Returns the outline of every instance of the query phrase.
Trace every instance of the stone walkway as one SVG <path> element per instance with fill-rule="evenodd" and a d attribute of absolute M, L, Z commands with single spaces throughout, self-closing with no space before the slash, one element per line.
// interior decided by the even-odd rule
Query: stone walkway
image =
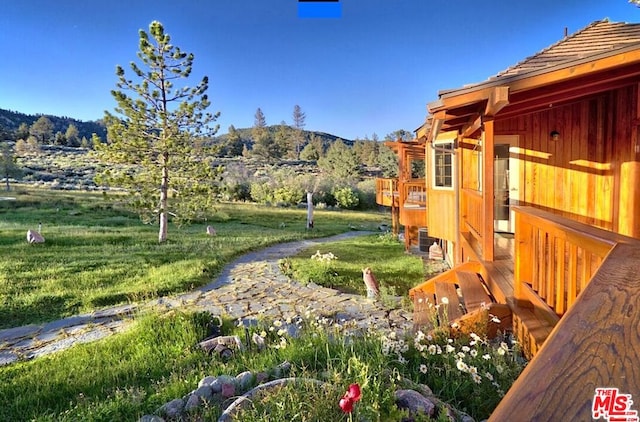
<path fill-rule="evenodd" d="M 180 295 L 160 298 L 143 304 L 129 304 L 71 317 L 41 325 L 31 325 L 0 330 L 0 366 L 23 360 L 27 360 L 68 348 L 75 344 L 86 343 L 126 330 L 135 314 L 150 309 L 169 310 L 178 308 L 208 311 L 215 315 L 226 315 L 236 319 L 267 317 L 286 319 L 312 310 L 321 315 L 334 315 L 337 320 L 354 320 L 363 327 L 373 324 L 382 330 L 406 331 L 412 329 L 412 314 L 403 310 L 388 310 L 379 303 L 358 295 L 346 294 L 316 285 L 304 285 L 290 280 L 279 271 L 278 260 L 322 243 L 340 240 L 369 233 L 363 232 L 350 232 L 322 239 L 305 240 L 276 245 L 244 255 L 226 266 L 215 281 L 194 291 Z"/>

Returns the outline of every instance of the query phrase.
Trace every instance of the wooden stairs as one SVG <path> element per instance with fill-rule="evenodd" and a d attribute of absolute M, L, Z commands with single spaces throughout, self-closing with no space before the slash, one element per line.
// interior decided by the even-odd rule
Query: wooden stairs
<path fill-rule="evenodd" d="M 414 326 L 423 330 L 446 329 L 453 335 L 474 333 L 494 338 L 498 331 L 512 330 L 511 308 L 505 303 L 498 303 L 488 288 L 482 275 L 483 271 L 480 264 L 476 262 L 467 262 L 426 281 L 410 290 L 409 294 L 414 304 Z"/>

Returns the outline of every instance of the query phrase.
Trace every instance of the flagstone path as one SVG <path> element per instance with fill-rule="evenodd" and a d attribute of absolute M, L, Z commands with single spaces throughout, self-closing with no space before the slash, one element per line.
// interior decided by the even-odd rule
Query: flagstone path
<path fill-rule="evenodd" d="M 68 348 L 74 345 L 94 341 L 125 330 L 137 313 L 151 309 L 165 310 L 184 309 L 208 311 L 215 315 L 226 315 L 236 319 L 243 319 L 264 317 L 286 319 L 313 310 L 316 314 L 331 315 L 337 320 L 352 320 L 363 327 L 374 325 L 383 330 L 406 331 L 412 329 L 412 314 L 404 310 L 389 310 L 380 303 L 359 295 L 347 294 L 312 284 L 306 285 L 289 280 L 279 269 L 278 260 L 322 243 L 336 241 L 369 233 L 354 231 L 331 237 L 284 243 L 246 254 L 227 265 L 222 272 L 212 283 L 188 293 L 161 298 L 140 304 L 127 304 L 38 325 L 30 325 L 0 330 L 0 366 L 34 358 Z"/>

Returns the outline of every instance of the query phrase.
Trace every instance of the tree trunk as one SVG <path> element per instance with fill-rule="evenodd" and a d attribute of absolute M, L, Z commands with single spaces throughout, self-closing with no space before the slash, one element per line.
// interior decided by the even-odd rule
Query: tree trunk
<path fill-rule="evenodd" d="M 169 180 L 168 171 L 168 157 L 165 152 L 163 159 L 161 184 L 160 191 L 160 200 L 159 229 L 159 238 L 158 236 L 159 243 L 163 243 L 167 240 L 168 210 L 168 178 Z"/>
<path fill-rule="evenodd" d="M 313 221 L 313 192 L 307 192 L 307 229 L 312 229 L 314 224 Z"/>

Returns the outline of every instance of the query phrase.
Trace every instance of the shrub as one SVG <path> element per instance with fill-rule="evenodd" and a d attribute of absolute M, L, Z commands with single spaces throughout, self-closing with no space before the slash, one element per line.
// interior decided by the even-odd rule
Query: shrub
<path fill-rule="evenodd" d="M 359 199 L 357 194 L 349 185 L 344 187 L 335 187 L 332 192 L 338 206 L 343 209 L 355 209 L 359 203 Z"/>

